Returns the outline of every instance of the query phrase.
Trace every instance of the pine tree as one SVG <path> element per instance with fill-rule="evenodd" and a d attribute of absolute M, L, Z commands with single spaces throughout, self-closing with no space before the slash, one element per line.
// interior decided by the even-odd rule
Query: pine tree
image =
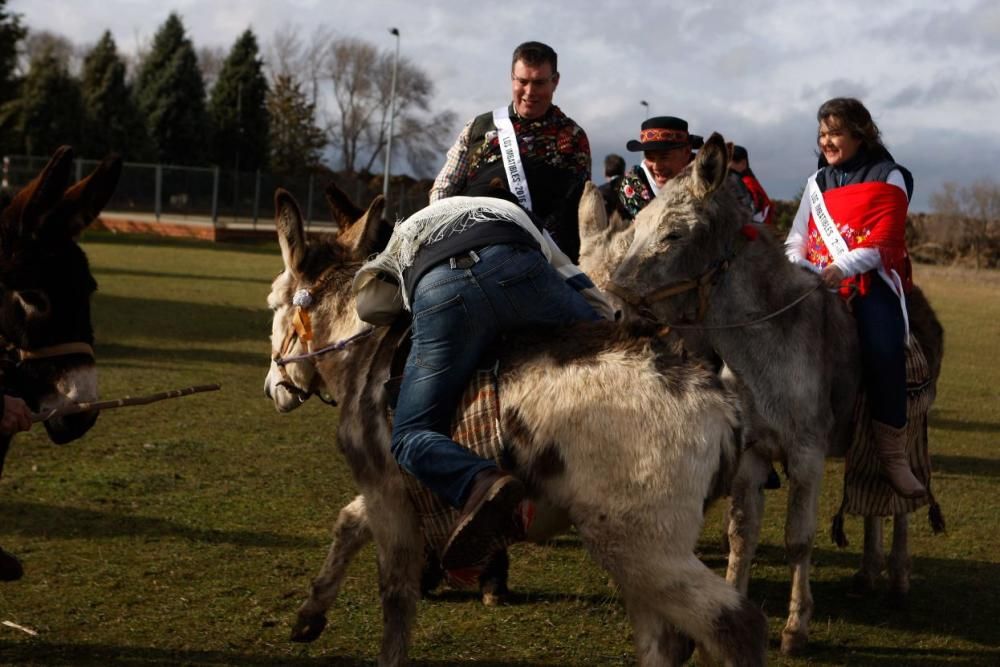
<path fill-rule="evenodd" d="M 293 176 L 302 174 L 319 165 L 321 152 L 326 144 L 325 132 L 315 125 L 315 114 L 314 105 L 308 102 L 300 83 L 290 75 L 276 75 L 267 103 L 270 119 L 271 165 L 274 172 L 281 176 Z"/>
<path fill-rule="evenodd" d="M 22 87 L 22 95 L 16 103 L 15 130 L 23 139 L 23 151 L 28 154 L 47 155 L 63 144 L 78 145 L 82 137 L 83 102 L 78 81 L 70 75 L 66 66 L 51 50 L 44 50 L 33 60 Z"/>
<path fill-rule="evenodd" d="M 85 134 L 80 153 L 93 157 L 101 157 L 112 151 L 122 154 L 125 159 L 135 161 L 150 159 L 150 149 L 145 126 L 133 99 L 125 78 L 126 67 L 119 55 L 110 32 L 106 31 L 96 45 L 85 57 L 81 84 L 86 117 Z"/>
<path fill-rule="evenodd" d="M 20 22 L 21 16 L 6 11 L 7 0 L 0 0 L 0 153 L 6 153 L 15 150 L 21 150 L 21 138 L 17 136 L 14 129 L 16 112 L 14 101 L 18 99 L 21 82 L 16 72 L 18 43 L 26 36 L 27 32 Z"/>
<path fill-rule="evenodd" d="M 153 150 L 153 156 L 156 161 L 173 164 L 202 164 L 206 155 L 207 137 L 211 135 L 209 121 L 205 108 L 205 90 L 192 42 L 187 38 L 181 19 L 176 13 L 172 13 L 154 36 L 151 50 L 143 61 L 136 81 L 135 92 L 136 104 L 145 120 Z"/>
<path fill-rule="evenodd" d="M 235 168 L 248 171 L 267 167 L 269 160 L 269 115 L 267 105 L 268 85 L 263 73 L 257 41 L 252 31 L 248 29 L 238 38 L 224 62 L 211 96 L 209 111 L 215 131 L 211 161 L 225 168 Z"/>

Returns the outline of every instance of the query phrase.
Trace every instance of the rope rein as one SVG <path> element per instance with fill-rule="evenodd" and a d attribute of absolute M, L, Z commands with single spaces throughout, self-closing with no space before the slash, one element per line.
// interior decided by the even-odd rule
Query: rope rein
<path fill-rule="evenodd" d="M 822 283 L 818 283 L 791 302 L 776 311 L 756 319 L 735 323 L 730 323 L 719 325 L 677 324 L 672 323 L 664 325 L 670 328 L 685 330 L 721 330 L 742 328 L 765 322 L 778 316 L 796 306 L 818 289 L 822 287 Z"/>
<path fill-rule="evenodd" d="M 342 340 L 334 342 L 316 350 L 301 354 L 288 357 L 281 357 L 273 359 L 277 366 L 282 367 L 290 363 L 310 359 L 331 352 L 341 350 L 361 339 L 368 337 L 375 331 L 375 327 L 371 327 Z"/>

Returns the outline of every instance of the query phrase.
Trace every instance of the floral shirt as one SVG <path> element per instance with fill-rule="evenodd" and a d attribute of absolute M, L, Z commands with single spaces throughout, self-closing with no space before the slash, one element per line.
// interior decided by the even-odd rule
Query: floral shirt
<path fill-rule="evenodd" d="M 589 180 L 591 172 L 591 158 L 589 141 L 584 130 L 554 105 L 543 117 L 536 119 L 525 119 L 518 117 L 509 104 L 509 111 L 523 162 L 535 160 L 577 175 L 581 181 Z M 479 125 L 481 115 L 467 124 L 448 153 L 445 164 L 435 181 L 430 193 L 430 201 L 459 194 L 468 182 L 474 179 L 480 169 L 500 160 L 501 155 L 497 130 L 490 120 L 486 133 L 479 137 L 472 137 L 473 127 Z"/>
<path fill-rule="evenodd" d="M 640 165 L 636 165 L 623 176 L 618 186 L 618 197 L 620 206 L 631 220 L 653 199 L 654 195 L 644 171 Z"/>

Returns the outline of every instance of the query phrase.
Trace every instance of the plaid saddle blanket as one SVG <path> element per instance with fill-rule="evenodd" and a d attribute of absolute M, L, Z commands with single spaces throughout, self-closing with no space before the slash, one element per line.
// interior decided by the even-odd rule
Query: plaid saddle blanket
<path fill-rule="evenodd" d="M 452 439 L 482 457 L 500 462 L 503 447 L 500 433 L 499 416 L 498 376 L 493 368 L 479 370 L 468 385 L 457 409 L 453 424 Z M 404 477 L 407 490 L 421 520 L 423 534 L 426 542 L 440 558 L 443 552 L 445 544 L 458 517 L 458 511 L 443 501 L 412 476 L 404 471 Z"/>
<path fill-rule="evenodd" d="M 906 356 L 907 396 L 907 454 L 912 472 L 929 491 L 923 498 L 909 499 L 898 496 L 880 475 L 876 444 L 871 423 L 868 404 L 863 391 L 858 398 L 854 418 L 855 430 L 852 444 L 846 455 L 842 505 L 834 520 L 834 536 L 838 544 L 837 532 L 842 534 L 843 514 L 849 514 L 870 517 L 881 517 L 912 512 L 927 504 L 931 503 L 931 522 L 937 532 L 943 525 L 940 509 L 931 491 L 931 469 L 928 448 L 928 413 L 931 401 L 931 375 L 925 355 L 918 340 L 912 337 Z"/>

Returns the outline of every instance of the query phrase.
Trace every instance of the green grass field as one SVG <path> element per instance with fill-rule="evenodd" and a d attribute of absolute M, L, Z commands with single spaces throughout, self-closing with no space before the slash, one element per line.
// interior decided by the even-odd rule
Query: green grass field
<path fill-rule="evenodd" d="M 370 665 L 377 654 L 381 624 L 372 547 L 363 550 L 353 565 L 324 635 L 312 646 L 286 641 L 295 611 L 325 555 L 330 526 L 340 507 L 356 494 L 353 483 L 333 441 L 338 412 L 315 401 L 290 416 L 279 416 L 261 392 L 269 351 L 270 317 L 263 300 L 281 264 L 276 247 L 212 245 L 91 233 L 83 240 L 100 286 L 93 305 L 103 397 L 134 395 L 218 381 L 223 391 L 105 413 L 83 441 L 55 447 L 39 429 L 15 440 L 0 487 L 0 544 L 23 559 L 25 579 L 0 586 L 0 618 L 35 630 L 37 637 L 0 624 L 0 665 Z M 947 329 L 946 356 L 931 432 L 936 491 L 948 522 L 948 534 L 932 535 L 923 511 L 912 517 L 913 589 L 907 609 L 893 611 L 882 596 L 852 597 L 850 579 L 860 559 L 861 520 L 848 519 L 849 548 L 839 551 L 828 539 L 829 520 L 839 503 L 841 462 L 829 462 L 823 493 L 813 569 L 816 610 L 808 655 L 796 660 L 781 658 L 776 649 L 789 589 L 782 545 L 784 490 L 769 493 L 765 528 L 749 594 L 771 617 L 772 665 L 1000 665 L 1000 536 L 1000 455 L 995 448 L 1000 427 L 1000 279 L 919 267 L 916 273 Z M 628 664 L 633 661 L 629 626 L 619 599 L 571 533 L 544 547 L 517 545 L 512 550 L 512 605 L 484 609 L 472 593 L 447 591 L 421 603 L 411 653 L 414 664 Z M 714 508 L 706 523 L 701 556 L 718 571 L 725 567 L 719 543 L 721 508 Z"/>

